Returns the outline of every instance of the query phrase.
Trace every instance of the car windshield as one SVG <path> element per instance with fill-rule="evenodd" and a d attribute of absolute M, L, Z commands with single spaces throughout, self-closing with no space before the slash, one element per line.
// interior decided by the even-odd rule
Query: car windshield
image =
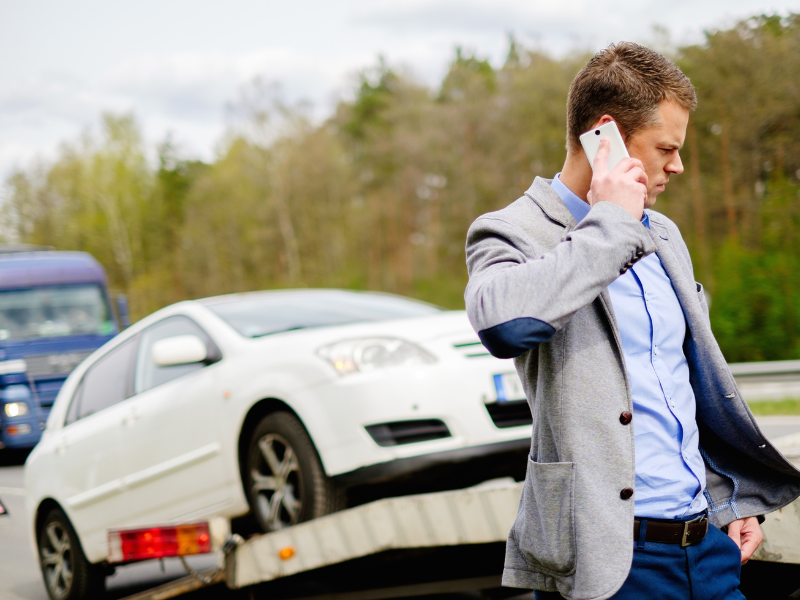
<path fill-rule="evenodd" d="M 223 319 L 245 337 L 258 337 L 291 330 L 365 322 L 421 317 L 439 313 L 442 309 L 426 303 L 395 296 L 371 293 L 326 290 L 322 291 L 296 291 L 256 293 L 243 295 L 234 299 L 216 299 L 206 303 L 207 307 Z"/>
<path fill-rule="evenodd" d="M 0 291 L 0 340 L 58 337 L 73 335 L 107 335 L 113 333 L 113 326 L 102 288 L 98 285 L 72 285 L 68 286 L 49 286 L 24 290 Z"/>

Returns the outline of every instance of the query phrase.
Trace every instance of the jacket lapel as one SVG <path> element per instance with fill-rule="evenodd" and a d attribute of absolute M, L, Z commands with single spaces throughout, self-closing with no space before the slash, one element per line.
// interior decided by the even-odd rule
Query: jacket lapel
<path fill-rule="evenodd" d="M 670 240 L 667 229 L 653 218 L 651 213 L 650 218 L 651 227 L 649 233 L 657 248 L 657 254 L 665 270 L 671 281 L 672 286 L 681 305 L 687 322 L 691 330 L 695 330 L 696 320 L 702 313 L 702 309 L 698 295 L 697 286 L 691 272 L 677 254 L 675 246 Z"/>

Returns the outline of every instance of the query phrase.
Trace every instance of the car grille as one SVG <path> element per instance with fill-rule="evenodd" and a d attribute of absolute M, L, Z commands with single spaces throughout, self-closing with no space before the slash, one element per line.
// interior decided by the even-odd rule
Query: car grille
<path fill-rule="evenodd" d="M 532 417 L 528 401 L 498 402 L 486 405 L 487 410 L 496 427 L 501 428 L 505 428 L 532 424 Z"/>
<path fill-rule="evenodd" d="M 367 426 L 366 430 L 377 444 L 384 447 L 408 444 L 450 437 L 451 435 L 446 425 L 441 420 L 435 419 L 404 421 L 385 423 Z"/>
<path fill-rule="evenodd" d="M 25 356 L 25 360 L 27 367 L 26 373 L 34 379 L 42 377 L 66 376 L 79 364 L 95 350 L 78 350 L 80 351 Z"/>

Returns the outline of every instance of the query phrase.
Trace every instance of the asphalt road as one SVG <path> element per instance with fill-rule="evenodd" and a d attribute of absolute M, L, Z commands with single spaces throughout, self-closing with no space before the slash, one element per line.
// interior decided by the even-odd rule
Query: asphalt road
<path fill-rule="evenodd" d="M 0 600 L 49 600 L 43 584 L 37 562 L 27 535 L 24 510 L 23 465 L 25 454 L 10 454 L 0 452 L 0 497 L 9 512 L 7 516 L 0 516 Z M 186 575 L 178 559 L 165 559 L 162 566 L 158 561 L 120 567 L 107 583 L 109 600 L 116 600 L 180 577 Z M 770 440 L 800 432 L 800 416 L 794 417 L 760 417 L 758 421 L 762 429 Z M 223 587 L 216 587 L 211 594 L 199 592 L 185 596 L 186 600 L 200 600 L 204 598 L 238 598 L 242 595 L 230 593 Z M 216 565 L 217 556 L 189 556 L 187 561 L 193 569 L 200 570 L 212 568 Z M 435 596 L 436 600 L 475 600 L 479 595 L 462 593 Z M 533 600 L 532 593 L 515 597 L 519 600 Z M 415 600 L 424 600 L 419 596 Z"/>

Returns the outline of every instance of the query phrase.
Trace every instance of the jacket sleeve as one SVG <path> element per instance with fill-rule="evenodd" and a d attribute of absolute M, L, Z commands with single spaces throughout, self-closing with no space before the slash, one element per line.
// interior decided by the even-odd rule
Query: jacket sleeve
<path fill-rule="evenodd" d="M 625 266 L 655 251 L 656 247 L 645 226 L 620 207 L 610 202 L 597 203 L 576 228 L 567 234 L 562 242 L 535 258 L 539 253 L 532 235 L 524 233 L 519 226 L 503 218 L 500 212 L 479 217 L 470 228 L 467 237 L 466 252 L 469 280 L 465 294 L 466 309 L 470 320 L 486 348 L 496 357 L 512 358 L 550 339 L 558 329 L 563 327 L 577 310 L 589 304 L 611 283 L 618 277 Z"/>

